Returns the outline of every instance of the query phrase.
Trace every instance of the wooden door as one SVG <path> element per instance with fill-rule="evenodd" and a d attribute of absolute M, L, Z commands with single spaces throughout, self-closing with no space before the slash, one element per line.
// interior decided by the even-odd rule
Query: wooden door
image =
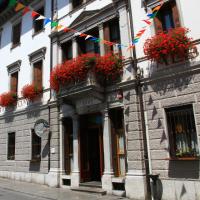
<path fill-rule="evenodd" d="M 81 182 L 92 181 L 101 181 L 101 177 L 103 174 L 104 167 L 103 156 L 103 145 L 102 130 L 102 126 L 100 125 L 95 125 L 88 123 L 87 122 L 87 117 L 85 117 L 85 118 L 81 120 L 81 131 L 80 135 L 81 163 Z"/>
<path fill-rule="evenodd" d="M 65 173 L 68 175 L 70 175 L 71 171 L 71 163 L 73 155 L 73 127 L 72 120 L 69 118 L 65 119 L 64 118 L 63 124 L 64 122 L 64 163 Z"/>

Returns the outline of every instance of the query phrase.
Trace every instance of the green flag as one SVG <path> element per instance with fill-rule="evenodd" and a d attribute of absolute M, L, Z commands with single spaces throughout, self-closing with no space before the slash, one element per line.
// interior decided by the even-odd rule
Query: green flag
<path fill-rule="evenodd" d="M 9 2 L 8 6 L 11 7 L 16 6 L 14 5 L 18 2 L 15 0 L 9 0 Z"/>
<path fill-rule="evenodd" d="M 58 26 L 58 22 L 54 21 L 51 23 L 51 27 L 55 27 Z"/>

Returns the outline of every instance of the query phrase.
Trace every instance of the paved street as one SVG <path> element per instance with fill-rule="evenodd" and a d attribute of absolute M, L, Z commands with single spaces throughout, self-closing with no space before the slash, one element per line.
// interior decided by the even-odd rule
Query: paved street
<path fill-rule="evenodd" d="M 128 200 L 127 198 L 117 197 L 118 196 L 105 195 L 103 196 L 85 193 L 77 192 L 72 192 L 71 190 L 67 189 L 54 188 L 50 188 L 46 186 L 35 184 L 16 181 L 5 179 L 0 178 L 0 200 L 52 200 L 67 200 L 65 199 L 72 200 L 116 200 L 120 199 L 124 200 Z"/>

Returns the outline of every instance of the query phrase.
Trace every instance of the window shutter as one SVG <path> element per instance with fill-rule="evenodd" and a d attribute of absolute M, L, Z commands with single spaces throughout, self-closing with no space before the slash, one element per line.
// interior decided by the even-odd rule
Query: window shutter
<path fill-rule="evenodd" d="M 154 19 L 155 28 L 155 32 L 158 33 L 162 31 L 163 30 L 162 23 L 161 19 L 159 15 L 157 15 Z"/>
<path fill-rule="evenodd" d="M 180 27 L 179 13 L 178 10 L 177 6 L 175 1 L 173 2 L 172 3 L 172 10 L 174 23 L 175 27 Z"/>
<path fill-rule="evenodd" d="M 11 87 L 10 88 L 12 92 L 16 92 L 17 94 L 18 82 L 18 73 L 17 72 L 13 74 L 11 74 Z"/>
<path fill-rule="evenodd" d="M 104 40 L 110 41 L 110 31 L 109 24 L 108 23 L 104 24 L 104 28 L 103 26 L 104 32 Z M 108 45 L 104 45 L 105 51 L 105 53 L 107 53 L 111 51 L 111 46 Z"/>
<path fill-rule="evenodd" d="M 42 88 L 42 62 L 41 61 L 34 64 L 34 74 L 33 77 L 34 75 L 33 80 L 34 84 L 37 85 L 37 86 Z"/>

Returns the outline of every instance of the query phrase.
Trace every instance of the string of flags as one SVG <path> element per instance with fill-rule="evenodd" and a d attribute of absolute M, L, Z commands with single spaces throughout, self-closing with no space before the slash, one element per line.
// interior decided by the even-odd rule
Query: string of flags
<path fill-rule="evenodd" d="M 119 48 L 127 48 L 127 50 L 131 50 L 130 49 L 135 47 L 135 46 L 139 41 L 142 36 L 150 25 L 152 24 L 153 20 L 156 16 L 160 9 L 164 3 L 164 0 L 158 0 L 158 2 L 159 4 L 151 11 L 146 15 L 147 18 L 142 20 L 142 22 L 147 26 L 145 26 L 140 30 L 137 33 L 134 38 L 134 39 L 129 46 L 122 44 L 113 42 L 99 38 L 83 33 L 80 32 L 76 30 L 65 26 L 61 24 L 60 24 L 56 21 L 51 20 L 51 18 L 48 18 L 35 11 L 30 7 L 23 4 L 24 3 L 19 2 L 16 0 L 9 0 L 9 4 L 7 4 L 11 7 L 16 7 L 13 9 L 17 12 L 22 11 L 22 16 L 23 16 L 30 12 L 33 19 L 36 20 L 44 20 L 44 26 L 45 26 L 50 23 L 51 27 L 56 29 L 57 31 L 61 30 L 65 32 L 72 32 L 75 34 L 73 35 L 79 37 L 83 37 L 86 39 L 84 40 L 89 40 L 95 42 L 100 42 L 104 44 L 109 46 L 113 46 L 115 45 Z"/>

